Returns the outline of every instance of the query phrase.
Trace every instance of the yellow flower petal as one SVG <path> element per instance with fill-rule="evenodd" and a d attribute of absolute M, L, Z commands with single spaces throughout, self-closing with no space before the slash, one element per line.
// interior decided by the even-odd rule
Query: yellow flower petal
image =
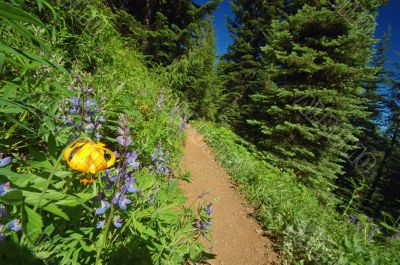
<path fill-rule="evenodd" d="M 112 166 L 115 162 L 115 156 L 113 152 L 105 147 L 105 144 L 101 143 L 94 143 L 88 140 L 77 142 L 77 143 L 67 148 L 64 153 L 64 157 L 66 160 L 69 167 L 77 171 L 88 173 L 96 174 L 96 173 Z M 110 158 L 106 159 L 106 154 L 108 154 Z"/>

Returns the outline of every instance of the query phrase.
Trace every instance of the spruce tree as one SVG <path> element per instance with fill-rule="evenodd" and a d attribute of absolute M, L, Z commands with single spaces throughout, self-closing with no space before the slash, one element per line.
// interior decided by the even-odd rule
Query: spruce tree
<path fill-rule="evenodd" d="M 353 126 L 352 121 L 365 116 L 366 112 L 361 98 L 366 80 L 371 80 L 373 72 L 367 65 L 371 59 L 373 39 L 372 35 L 375 26 L 374 19 L 378 2 L 369 9 L 351 9 L 351 2 L 343 1 L 343 5 L 338 4 L 334 5 L 327 1 L 312 1 L 314 6 L 304 5 L 297 13 L 290 9 L 291 14 L 287 19 L 274 21 L 272 25 L 271 40 L 263 49 L 265 62 L 264 75 L 264 88 L 253 96 L 254 104 L 261 111 L 248 123 L 257 127 L 260 133 L 259 145 L 272 154 L 281 165 L 292 169 L 306 184 L 325 191 L 331 190 L 333 181 L 342 171 L 342 164 L 349 150 L 357 140 L 358 129 Z M 293 4 L 300 1 L 292 1 Z"/>
<path fill-rule="evenodd" d="M 368 114 L 358 119 L 353 120 L 353 126 L 360 128 L 359 139 L 356 150 L 349 150 L 348 154 L 348 158 L 344 166 L 345 173 L 343 178 L 339 178 L 336 182 L 338 188 L 335 192 L 346 204 L 353 199 L 354 190 L 362 188 L 365 194 L 358 197 L 357 205 L 353 205 L 360 210 L 365 210 L 365 206 L 369 204 L 367 197 L 367 190 L 372 184 L 379 168 L 381 153 L 383 153 L 387 145 L 387 141 L 381 129 L 384 125 L 382 121 L 385 111 L 385 97 L 383 96 L 385 88 L 390 87 L 391 82 L 388 77 L 390 73 L 385 66 L 388 61 L 386 53 L 390 39 L 390 27 L 377 44 L 371 65 L 375 68 L 375 72 L 372 79 L 367 81 L 364 86 L 363 101 Z"/>
<path fill-rule="evenodd" d="M 194 1 L 184 0 L 165 1 L 161 0 L 139 0 L 135 1 L 119 0 L 108 0 L 107 3 L 112 7 L 122 8 L 134 17 L 137 23 L 131 23 L 132 26 L 130 34 L 136 37 L 138 44 L 138 48 L 151 59 L 153 63 L 161 64 L 166 66 L 170 64 L 176 59 L 187 54 L 200 37 L 196 35 L 197 29 L 218 6 L 221 0 L 212 0 L 203 5 L 197 5 Z M 120 28 L 124 32 L 126 29 Z"/>
<path fill-rule="evenodd" d="M 394 185 L 387 185 L 387 183 L 392 183 L 393 181 L 390 176 L 397 178 L 400 176 L 398 172 L 391 174 L 387 172 L 394 171 L 387 165 L 391 164 L 392 168 L 397 166 L 397 162 L 393 162 L 393 154 L 399 153 L 400 141 L 400 78 L 399 73 L 392 73 L 391 80 L 391 85 L 385 98 L 385 109 L 389 111 L 389 115 L 387 115 L 386 124 L 385 138 L 387 142 L 384 147 L 382 160 L 381 160 L 376 174 L 373 180 L 370 191 L 368 195 L 368 199 L 371 205 L 374 203 L 373 198 L 374 194 L 381 188 L 380 194 L 384 194 L 387 192 L 382 187 L 382 182 L 386 182 L 387 188 Z M 397 156 L 394 160 L 396 161 L 399 157 Z"/>
<path fill-rule="evenodd" d="M 176 89 L 180 96 L 188 105 L 193 117 L 198 118 L 204 118 L 212 120 L 216 117 L 217 107 L 220 101 L 220 84 L 214 68 L 214 63 L 216 56 L 215 39 L 211 16 L 198 30 L 198 38 L 195 44 L 187 54 L 175 62 L 167 68 L 170 74 L 171 85 Z"/>
<path fill-rule="evenodd" d="M 225 103 L 221 111 L 225 121 L 240 131 L 245 132 L 246 123 L 245 121 L 251 114 L 251 108 L 249 96 L 260 88 L 258 72 L 261 66 L 261 47 L 267 43 L 267 35 L 272 20 L 279 17 L 282 12 L 283 0 L 270 0 L 266 1 L 258 0 L 254 1 L 244 0 L 232 0 L 231 5 L 236 18 L 228 21 L 228 26 L 233 38 L 233 43 L 229 48 L 228 52 L 222 58 L 219 68 L 220 76 L 224 84 Z"/>

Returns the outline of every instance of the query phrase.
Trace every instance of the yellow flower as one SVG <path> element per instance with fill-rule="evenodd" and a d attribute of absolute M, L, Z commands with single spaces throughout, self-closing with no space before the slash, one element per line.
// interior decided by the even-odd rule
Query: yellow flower
<path fill-rule="evenodd" d="M 66 160 L 69 167 L 75 170 L 86 173 L 90 173 L 94 174 L 107 168 L 111 167 L 115 162 L 115 156 L 113 152 L 105 147 L 105 144 L 101 143 L 94 143 L 89 140 L 84 140 L 78 142 L 67 148 L 64 153 L 64 157 Z M 106 154 L 108 154 L 110 158 L 106 159 Z"/>

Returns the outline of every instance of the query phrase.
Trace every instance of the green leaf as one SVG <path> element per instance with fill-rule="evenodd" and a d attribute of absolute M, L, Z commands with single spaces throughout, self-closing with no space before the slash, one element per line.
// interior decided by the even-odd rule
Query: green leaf
<path fill-rule="evenodd" d="M 157 233 L 152 229 L 143 225 L 143 224 L 138 221 L 132 216 L 132 223 L 135 229 L 136 230 L 141 234 L 145 234 L 153 238 L 157 237 Z"/>
<path fill-rule="evenodd" d="M 43 224 L 42 217 L 37 213 L 33 210 L 28 207 L 29 206 L 24 206 L 23 211 L 23 219 L 22 226 L 24 234 L 29 238 L 32 243 L 34 243 L 38 238 L 41 233 L 42 227 L 43 229 Z"/>
<path fill-rule="evenodd" d="M 22 196 L 22 192 L 19 190 L 13 190 L 0 197 L 0 200 L 7 203 L 15 205 L 20 205 L 22 202 L 23 197 Z"/>
<path fill-rule="evenodd" d="M 57 147 L 56 140 L 53 134 L 50 134 L 48 137 L 48 149 L 50 154 L 53 158 L 57 158 Z"/>
<path fill-rule="evenodd" d="M 43 64 L 51 66 L 59 71 L 63 73 L 69 74 L 69 72 L 63 67 L 61 65 L 55 64 L 47 60 L 42 57 L 32 54 L 26 53 L 20 50 L 11 47 L 4 44 L 0 43 L 0 52 L 4 52 L 5 53 L 10 54 L 21 57 L 26 59 L 35 61 L 40 63 Z"/>
<path fill-rule="evenodd" d="M 70 220 L 67 214 L 63 211 L 57 206 L 53 204 L 49 204 L 41 208 L 49 212 L 59 216 L 64 219 L 68 221 Z"/>
<path fill-rule="evenodd" d="M 96 195 L 90 194 L 77 194 L 76 193 L 77 197 L 73 196 L 68 196 L 68 197 L 63 199 L 56 202 L 54 203 L 57 205 L 63 206 L 72 207 L 84 204 L 87 201 L 93 198 Z"/>
<path fill-rule="evenodd" d="M 36 46 L 40 48 L 46 52 L 49 52 L 49 48 L 38 38 L 36 37 L 25 28 L 18 23 L 11 20 L 6 19 L 6 20 L 15 31 L 20 35 L 26 39 L 30 41 Z"/>
<path fill-rule="evenodd" d="M 5 62 L 5 54 L 1 52 L 0 53 L 0 73 L 4 72 L 3 71 L 3 69 Z"/>
<path fill-rule="evenodd" d="M 45 27 L 45 25 L 38 18 L 27 13 L 19 8 L 16 7 L 6 3 L 4 1 L 0 1 L 0 17 L 2 17 L 9 20 L 13 20 L 21 22 L 24 22 L 32 24 L 43 27 Z"/>

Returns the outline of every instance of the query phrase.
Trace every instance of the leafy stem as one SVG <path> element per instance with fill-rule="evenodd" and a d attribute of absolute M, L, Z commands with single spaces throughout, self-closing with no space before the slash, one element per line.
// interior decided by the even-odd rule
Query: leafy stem
<path fill-rule="evenodd" d="M 69 145 L 64 148 L 58 157 L 49 176 L 47 180 L 44 188 L 39 199 L 35 205 L 33 210 L 36 211 L 44 197 L 47 191 L 54 176 L 54 175 L 58 168 L 60 164 L 63 157 L 63 154 L 68 147 L 73 145 L 84 137 L 79 137 L 75 140 Z"/>
<path fill-rule="evenodd" d="M 107 222 L 105 226 L 104 237 L 100 246 L 97 251 L 96 260 L 96 265 L 100 265 L 101 263 L 101 255 L 103 250 L 107 245 L 107 239 L 110 228 L 112 221 L 115 208 L 113 203 L 110 208 L 110 213 L 108 217 Z"/>

